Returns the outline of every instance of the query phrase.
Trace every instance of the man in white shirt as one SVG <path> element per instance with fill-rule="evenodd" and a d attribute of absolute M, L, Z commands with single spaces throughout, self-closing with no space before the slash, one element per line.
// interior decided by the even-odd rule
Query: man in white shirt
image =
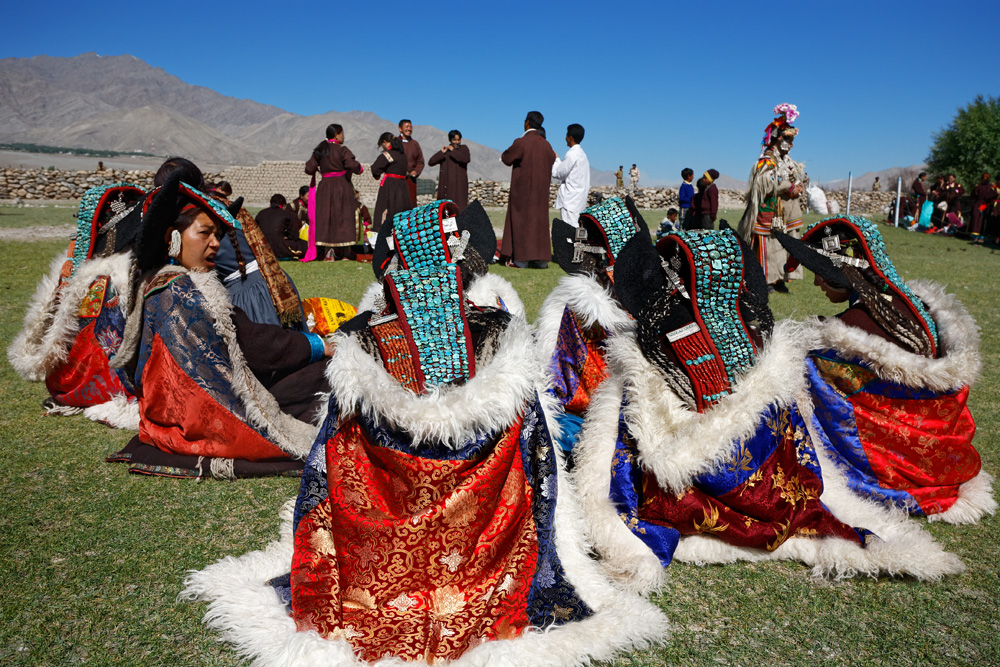
<path fill-rule="evenodd" d="M 558 189 L 556 201 L 556 208 L 560 209 L 562 221 L 575 227 L 579 226 L 579 215 L 586 208 L 590 185 L 590 171 L 588 158 L 580 146 L 584 136 L 584 128 L 578 124 L 570 124 L 567 129 L 566 142 L 569 148 L 562 160 L 557 158 L 553 164 L 552 171 L 552 178 L 561 183 Z"/>

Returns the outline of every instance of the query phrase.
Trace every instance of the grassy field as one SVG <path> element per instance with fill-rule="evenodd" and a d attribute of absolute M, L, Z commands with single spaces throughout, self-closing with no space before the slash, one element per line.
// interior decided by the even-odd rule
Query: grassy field
<path fill-rule="evenodd" d="M 287 479 L 200 483 L 129 476 L 122 466 L 103 463 L 103 457 L 126 443 L 132 433 L 112 430 L 77 417 L 43 417 L 40 404 L 47 395 L 44 385 L 22 382 L 6 363 L 1 363 L 0 388 L 8 404 L 0 419 L 0 455 L 3 488 L 0 504 L 0 665 L 237 665 L 242 661 L 200 623 L 205 605 L 177 602 L 184 573 L 225 557 L 260 548 L 276 536 L 278 507 L 297 492 L 297 481 Z M 929 531 L 968 565 L 967 573 L 934 584 L 903 579 L 832 582 L 812 579 L 805 567 L 793 563 L 745 564 L 701 568 L 674 563 L 668 570 L 668 587 L 655 598 L 671 620 L 672 635 L 666 645 L 619 658 L 615 665 L 815 665 L 819 664 L 910 665 L 1000 664 L 1000 622 L 997 617 L 1000 517 L 991 517 L 976 526 L 927 525 Z M 1000 332 L 1000 310 L 990 275 L 1000 266 L 1000 254 L 953 239 L 931 237 L 883 228 L 891 255 L 905 278 L 929 278 L 942 282 L 962 299 L 983 329 L 984 374 L 969 399 L 978 424 L 976 440 L 986 470 L 996 474 L 1000 466 Z M 51 257 L 66 250 L 63 242 L 1 242 L 0 251 L 0 341 L 5 349 L 19 329 L 26 304 Z M 342 262 L 285 265 L 304 296 L 332 296 L 356 303 L 372 276 L 369 265 Z M 533 320 L 546 294 L 564 274 L 555 266 L 546 270 L 491 269 L 515 283 Z M 777 318 L 835 312 L 809 280 L 793 284 L 789 295 L 775 295 L 771 302 Z M 65 210 L 49 209 L 29 224 L 65 224 Z M 0 209 L 0 226 L 8 226 L 11 216 L 27 209 Z M 646 221 L 655 228 L 664 213 L 649 212 Z M 502 226 L 503 211 L 490 214 Z"/>

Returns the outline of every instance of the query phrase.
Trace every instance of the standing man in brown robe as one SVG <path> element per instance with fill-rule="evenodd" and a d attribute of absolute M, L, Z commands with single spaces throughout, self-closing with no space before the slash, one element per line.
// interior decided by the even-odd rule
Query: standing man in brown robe
<path fill-rule="evenodd" d="M 400 133 L 399 137 L 402 142 L 407 162 L 406 182 L 408 187 L 412 206 L 416 206 L 416 181 L 424 168 L 425 163 L 421 148 L 418 142 L 412 138 L 412 122 L 408 119 L 401 119 L 398 124 Z"/>
<path fill-rule="evenodd" d="M 502 163 L 512 167 L 508 206 L 501 246 L 501 255 L 511 258 L 509 265 L 521 268 L 546 268 L 551 258 L 551 247 L 549 225 L 549 188 L 552 168 L 557 156 L 543 135 L 542 125 L 544 118 L 540 112 L 532 111 L 527 114 L 524 124 L 524 132 L 501 156 Z"/>
<path fill-rule="evenodd" d="M 429 166 L 440 165 L 440 171 L 437 192 L 437 199 L 451 199 L 458 207 L 460 213 L 468 206 L 468 165 L 471 159 L 469 150 L 467 146 L 462 145 L 462 133 L 457 130 L 451 130 L 448 135 L 449 144 L 433 155 L 428 162 Z"/>

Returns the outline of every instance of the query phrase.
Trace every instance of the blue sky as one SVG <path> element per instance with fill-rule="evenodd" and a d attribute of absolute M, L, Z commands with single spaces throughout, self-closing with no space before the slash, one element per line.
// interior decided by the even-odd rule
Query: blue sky
<path fill-rule="evenodd" d="M 595 168 L 610 170 L 637 162 L 646 182 L 674 182 L 685 165 L 699 173 L 710 168 L 743 180 L 757 155 L 760 138 L 776 103 L 789 102 L 798 105 L 800 134 L 792 156 L 805 163 L 812 178 L 824 182 L 875 170 L 923 162 L 934 133 L 947 126 L 957 110 L 979 94 L 1000 96 L 995 42 L 1000 20 L 1000 2 L 800 2 L 796 3 L 494 2 L 366 3 L 366 7 L 345 7 L 346 3 L 266 3 L 247 0 L 240 3 L 156 3 L 6 3 L 0 57 L 71 56 L 90 51 L 107 55 L 132 54 L 189 82 L 303 114 L 360 109 L 394 120 L 404 116 L 445 130 L 459 127 L 468 139 L 503 150 L 521 132 L 525 111 L 541 110 L 554 148 L 562 154 L 565 125 L 577 121 L 587 128 L 583 146 Z"/>

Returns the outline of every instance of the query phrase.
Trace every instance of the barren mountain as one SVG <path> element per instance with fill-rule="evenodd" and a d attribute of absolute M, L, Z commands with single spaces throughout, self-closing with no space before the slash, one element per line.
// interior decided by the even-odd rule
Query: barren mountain
<path fill-rule="evenodd" d="M 376 155 L 375 139 L 384 131 L 396 132 L 395 122 L 365 111 L 332 112 L 306 117 L 249 100 L 227 97 L 207 88 L 192 85 L 131 55 L 105 56 L 89 53 L 70 58 L 44 57 L 0 59 L 0 142 L 17 142 L 76 147 L 148 152 L 160 155 L 179 154 L 204 163 L 254 165 L 262 159 L 305 161 L 330 122 L 345 126 L 346 142 L 362 162 L 370 162 Z M 510 170 L 499 162 L 499 150 L 465 140 L 471 151 L 470 177 L 501 181 L 509 180 Z M 447 131 L 420 124 L 414 128 L 414 138 L 420 142 L 427 159 L 447 142 Z M 593 185 L 613 183 L 612 173 L 592 170 Z M 427 176 L 435 177 L 437 169 L 428 169 Z M 560 141 L 552 145 L 560 151 Z"/>

